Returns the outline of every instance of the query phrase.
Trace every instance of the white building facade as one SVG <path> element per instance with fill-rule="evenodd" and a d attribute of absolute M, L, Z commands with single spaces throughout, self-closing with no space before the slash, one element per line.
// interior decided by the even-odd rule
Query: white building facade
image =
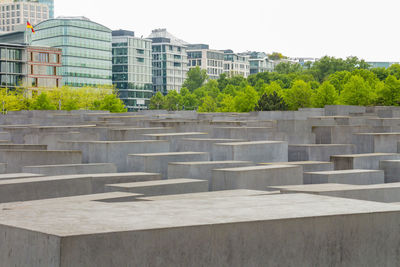
<path fill-rule="evenodd" d="M 5 33 L 14 31 L 26 26 L 27 20 L 33 25 L 50 18 L 50 10 L 47 4 L 37 2 L 25 1 L 1 0 L 0 3 L 0 31 Z"/>

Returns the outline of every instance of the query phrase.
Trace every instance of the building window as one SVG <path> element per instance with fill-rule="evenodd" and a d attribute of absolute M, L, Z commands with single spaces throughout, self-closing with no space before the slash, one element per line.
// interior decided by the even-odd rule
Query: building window
<path fill-rule="evenodd" d="M 41 62 L 49 62 L 49 54 L 47 53 L 39 53 L 38 61 Z"/>

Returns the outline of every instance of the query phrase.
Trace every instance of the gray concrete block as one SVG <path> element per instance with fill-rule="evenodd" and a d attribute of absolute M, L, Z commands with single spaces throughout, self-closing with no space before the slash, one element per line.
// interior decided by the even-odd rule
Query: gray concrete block
<path fill-rule="evenodd" d="M 356 169 L 352 170 L 339 170 L 333 171 L 311 172 L 304 172 L 304 184 L 317 184 L 328 183 L 351 184 L 358 185 L 379 184 L 385 182 L 384 173 L 383 171 L 375 170 L 367 170 Z"/>
<path fill-rule="evenodd" d="M 400 154 L 394 153 L 372 153 L 368 154 L 359 154 L 341 155 L 337 155 L 331 156 L 331 160 L 334 164 L 336 170 L 360 169 L 379 170 L 379 165 L 380 161 L 385 160 L 400 160 Z"/>
<path fill-rule="evenodd" d="M 245 142 L 244 141 L 246 140 L 234 139 L 226 139 L 206 138 L 184 138 L 177 140 L 177 151 L 180 152 L 190 151 L 203 152 L 212 152 L 214 144 L 219 143 Z M 213 155 L 214 154 L 210 153 L 210 160 L 213 160 Z"/>
<path fill-rule="evenodd" d="M 296 161 L 292 162 L 281 162 L 265 163 L 261 163 L 258 165 L 297 165 L 302 166 L 303 170 L 303 172 L 307 172 L 326 171 L 333 171 L 334 169 L 334 164 L 331 162 L 311 161 Z"/>
<path fill-rule="evenodd" d="M 40 174 L 26 173 L 3 173 L 5 174 L 0 174 L 0 181 L 3 180 L 19 179 L 26 178 L 35 178 L 45 176 Z"/>
<path fill-rule="evenodd" d="M 351 154 L 353 153 L 354 147 L 353 145 L 345 144 L 298 144 L 296 145 L 289 145 L 288 150 L 288 157 L 289 161 L 330 161 L 330 156 L 334 155 Z"/>
<path fill-rule="evenodd" d="M 165 133 L 172 132 L 174 129 L 170 127 L 169 128 L 165 127 L 154 127 L 140 128 L 138 127 L 134 128 L 130 128 L 124 127 L 126 128 L 118 128 L 110 129 L 107 134 L 107 140 L 110 141 L 121 141 L 138 140 L 142 140 L 143 138 L 142 134 L 150 134 Z"/>
<path fill-rule="evenodd" d="M 251 162 L 247 161 L 206 161 L 204 162 L 172 162 L 168 163 L 168 179 L 186 177 L 184 178 L 200 179 L 208 181 L 211 189 L 212 170 L 215 169 L 227 168 L 240 167 L 245 167 L 255 165 Z"/>
<path fill-rule="evenodd" d="M 30 173 L 34 173 L 48 175 L 48 176 L 53 175 L 58 175 L 79 174 L 83 174 L 106 173 L 116 173 L 117 171 L 115 164 L 111 163 L 89 163 L 87 164 L 74 164 L 52 165 L 25 166 L 23 168 L 23 172 Z"/>
<path fill-rule="evenodd" d="M 128 170 L 133 171 L 152 172 L 156 173 L 160 173 L 164 180 L 168 177 L 168 163 L 173 162 L 181 162 L 204 161 L 209 161 L 209 154 L 205 152 L 169 152 L 167 153 L 154 153 L 132 154 L 128 155 L 127 160 L 127 166 Z M 184 178 L 183 176 L 179 178 Z"/>
<path fill-rule="evenodd" d="M 252 142 L 245 142 L 223 143 L 214 144 L 213 149 L 213 159 L 216 161 L 224 161 L 228 160 L 241 161 L 250 161 L 258 163 L 263 162 L 279 162 L 288 161 L 288 143 L 280 141 L 254 141 Z"/>
<path fill-rule="evenodd" d="M 47 145 L 43 145 L 27 144 L 0 144 L 0 150 L 47 150 Z"/>
<path fill-rule="evenodd" d="M 284 186 L 270 187 L 271 190 L 280 190 L 281 193 L 303 193 L 335 197 L 346 198 L 370 201 L 389 203 L 396 203 L 400 202 L 400 183 L 372 184 L 374 185 L 360 185 L 338 184 L 333 184 L 329 183 L 327 184 L 310 184 L 306 185 Z"/>
<path fill-rule="evenodd" d="M 241 189 L 266 190 L 267 187 L 275 185 L 286 185 L 303 184 L 303 172 L 301 166 L 291 165 L 273 165 L 269 166 L 263 166 L 241 167 L 236 168 L 214 169 L 213 172 L 213 176 L 211 182 L 211 187 L 212 191 L 224 190 Z"/>
<path fill-rule="evenodd" d="M 105 174 L 91 174 L 71 175 L 34 177 L 6 180 L 0 180 L 0 203 L 20 201 L 36 200 L 41 199 L 66 197 L 71 196 L 83 195 L 101 193 L 105 193 L 105 184 L 136 182 L 143 181 L 160 180 L 160 174 L 148 173 L 107 173 Z"/>
<path fill-rule="evenodd" d="M 304 194 L 287 194 L 283 195 L 248 196 L 231 198 L 189 199 L 170 201 L 152 201 L 132 203 L 103 203 L 96 201 L 41 201 L 22 203 L 4 204 L 0 206 L 0 257 L 4 266 L 177 266 L 232 266 L 236 265 L 269 266 L 278 263 L 283 266 L 326 266 L 330 265 L 359 266 L 396 266 L 398 261 L 399 226 L 400 214 L 398 205 Z"/>
<path fill-rule="evenodd" d="M 359 133 L 353 134 L 353 144 L 355 144 L 355 153 L 397 153 L 397 144 L 400 139 L 400 133 L 395 133 Z"/>
<path fill-rule="evenodd" d="M 400 182 L 400 160 L 381 160 L 379 164 L 379 168 L 384 171 L 385 175 L 385 183 L 391 183 Z"/>
<path fill-rule="evenodd" d="M 117 191 L 135 193 L 142 194 L 145 196 L 154 196 L 169 195 L 182 194 L 202 192 L 208 192 L 208 181 L 204 180 L 188 179 L 172 179 L 170 180 L 139 182 L 132 183 L 112 184 L 106 185 L 106 191 L 111 192 Z"/>
<path fill-rule="evenodd" d="M 60 146 L 64 149 L 74 149 L 82 151 L 83 163 L 114 163 L 117 167 L 118 171 L 122 172 L 129 170 L 126 165 L 126 159 L 129 154 L 144 153 L 148 153 L 169 152 L 169 145 L 168 141 L 146 140 L 135 140 L 131 141 L 81 141 L 83 142 L 75 141 L 60 141 Z"/>
<path fill-rule="evenodd" d="M 178 132 L 176 133 L 168 133 L 148 134 L 143 134 L 142 136 L 144 140 L 161 140 L 168 141 L 170 144 L 170 151 L 174 152 L 178 150 L 178 140 L 182 139 L 183 138 L 206 138 L 208 137 L 208 133 L 202 132 Z"/>
<path fill-rule="evenodd" d="M 2 174 L 6 173 L 7 168 L 7 164 L 5 163 L 0 163 L 0 174 Z"/>
<path fill-rule="evenodd" d="M 63 164 L 77 164 L 82 163 L 82 153 L 79 151 L 61 151 L 39 150 L 0 150 L 0 162 L 7 163 L 7 173 L 15 173 L 22 172 L 23 166 L 40 165 Z"/>

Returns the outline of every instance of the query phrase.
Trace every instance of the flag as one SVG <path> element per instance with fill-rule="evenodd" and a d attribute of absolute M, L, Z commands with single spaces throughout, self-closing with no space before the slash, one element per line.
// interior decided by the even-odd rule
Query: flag
<path fill-rule="evenodd" d="M 32 33 L 35 33 L 35 31 L 33 27 L 29 22 L 28 20 L 27 22 L 27 26 L 26 27 L 30 29 L 31 29 Z"/>

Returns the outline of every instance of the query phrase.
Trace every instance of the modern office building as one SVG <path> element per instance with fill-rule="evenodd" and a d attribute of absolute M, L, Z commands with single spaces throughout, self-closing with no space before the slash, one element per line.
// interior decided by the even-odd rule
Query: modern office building
<path fill-rule="evenodd" d="M 188 62 L 186 48 L 187 50 L 187 43 L 175 37 L 164 29 L 157 29 L 152 31 L 151 35 L 147 38 L 152 40 L 152 55 L 153 77 L 153 92 L 161 92 L 166 95 L 170 90 L 175 90 L 179 92 L 186 77 L 188 69 Z"/>
<path fill-rule="evenodd" d="M 274 61 L 269 59 L 267 54 L 263 52 L 246 52 L 240 54 L 243 55 L 249 56 L 250 72 L 250 74 L 255 74 L 265 72 L 270 72 L 274 71 L 276 64 Z"/>
<path fill-rule="evenodd" d="M 192 44 L 187 46 L 188 64 L 189 69 L 194 68 L 198 66 L 202 69 L 206 70 L 210 80 L 211 79 L 218 79 L 221 74 L 224 73 L 224 52 L 216 50 L 211 50 L 208 45 L 204 44 Z"/>
<path fill-rule="evenodd" d="M 61 66 L 61 49 L 45 47 L 38 47 L 21 45 L 7 44 L 0 44 L 0 81 L 1 87 L 6 87 L 10 88 L 23 87 L 30 89 L 49 88 L 59 87 L 61 82 L 61 77 L 58 73 Z"/>
<path fill-rule="evenodd" d="M 50 18 L 50 14 L 49 2 L 54 2 L 53 0 L 49 1 L 31 1 L 23 0 L 19 1 L 9 0 L 0 0 L 0 32 L 10 32 L 18 30 L 19 26 L 25 26 L 27 21 L 28 21 L 33 25 Z M 53 9 L 54 4 L 50 5 Z"/>
<path fill-rule="evenodd" d="M 62 85 L 67 85 L 73 87 L 79 87 L 90 86 L 94 87 L 101 86 L 112 86 L 112 37 L 110 29 L 84 17 L 59 17 L 55 19 L 50 19 L 37 24 L 35 28 L 36 34 L 32 35 L 32 44 L 38 46 L 45 46 L 54 47 L 62 49 L 62 54 L 63 58 L 61 71 L 62 79 Z"/>
<path fill-rule="evenodd" d="M 400 64 L 399 62 L 385 62 L 381 61 L 383 62 L 367 62 L 371 67 L 372 68 L 389 68 L 391 65 L 396 64 Z"/>
<path fill-rule="evenodd" d="M 139 38 L 135 36 L 133 31 L 119 30 L 112 32 L 112 53 L 113 57 L 112 74 L 113 83 L 119 92 L 119 96 L 124 102 L 129 111 L 133 111 L 141 109 L 147 109 L 150 99 L 153 95 L 152 76 L 152 41 L 148 39 Z"/>
<path fill-rule="evenodd" d="M 250 67 L 249 60 L 250 56 L 246 55 L 237 54 L 235 53 L 231 50 L 223 50 L 224 54 L 224 72 L 230 77 L 237 75 L 240 75 L 246 78 L 250 75 Z"/>

